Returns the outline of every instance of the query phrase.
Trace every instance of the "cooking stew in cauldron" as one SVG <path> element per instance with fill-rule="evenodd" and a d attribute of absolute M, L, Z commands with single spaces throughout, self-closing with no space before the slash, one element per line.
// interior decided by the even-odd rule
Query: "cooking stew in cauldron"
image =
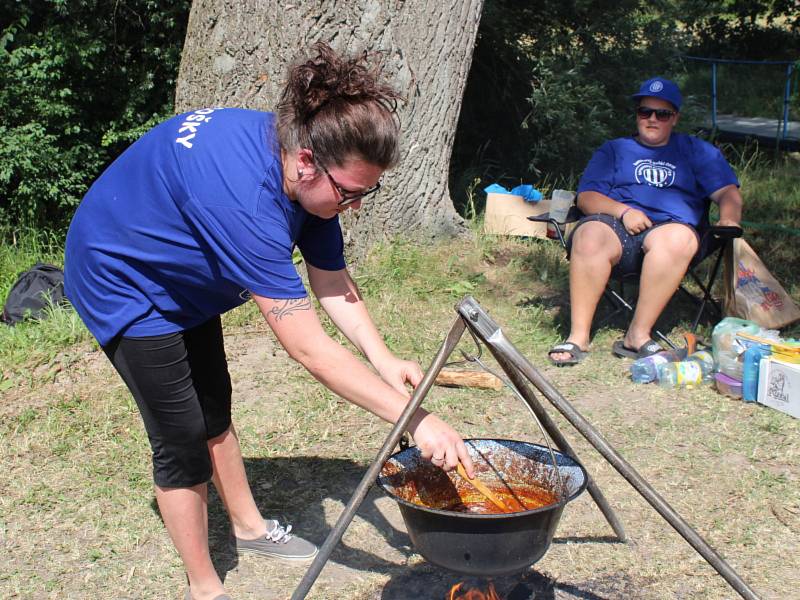
<path fill-rule="evenodd" d="M 521 571 L 539 560 L 548 548 L 565 505 L 585 490 L 588 476 L 582 466 L 571 458 L 559 452 L 554 452 L 556 467 L 547 447 L 513 440 L 473 439 L 465 441 L 475 466 L 476 476 L 512 510 L 505 514 L 456 472 L 446 473 L 421 457 L 419 450 L 414 447 L 396 453 L 386 461 L 377 484 L 397 501 L 411 540 L 418 552 L 432 563 L 462 573 L 486 576 L 508 574 Z"/>
<path fill-rule="evenodd" d="M 510 510 L 504 511 L 496 505 L 462 477 L 454 472 L 446 473 L 429 462 L 421 460 L 411 469 L 404 469 L 394 462 L 388 461 L 381 473 L 385 482 L 393 488 L 397 497 L 414 504 L 428 508 L 465 513 L 484 514 L 496 514 L 537 509 L 557 502 L 559 485 L 558 480 L 550 478 L 544 468 L 530 469 L 521 460 L 511 464 L 502 474 L 495 472 L 488 463 L 476 463 L 476 475 Z"/>

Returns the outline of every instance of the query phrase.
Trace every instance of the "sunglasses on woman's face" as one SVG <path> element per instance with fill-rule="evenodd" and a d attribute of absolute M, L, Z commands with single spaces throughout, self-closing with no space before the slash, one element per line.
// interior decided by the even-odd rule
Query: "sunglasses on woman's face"
<path fill-rule="evenodd" d="M 381 182 L 379 181 L 372 187 L 365 190 L 357 191 L 353 191 L 345 189 L 336 181 L 325 167 L 321 165 L 321 168 L 340 197 L 340 200 L 337 205 L 341 207 L 347 206 L 375 193 L 381 188 Z"/>
<path fill-rule="evenodd" d="M 663 122 L 667 121 L 676 114 L 675 111 L 667 109 L 659 109 L 643 106 L 639 106 L 636 110 L 637 116 L 641 119 L 649 119 L 654 113 L 657 120 Z"/>

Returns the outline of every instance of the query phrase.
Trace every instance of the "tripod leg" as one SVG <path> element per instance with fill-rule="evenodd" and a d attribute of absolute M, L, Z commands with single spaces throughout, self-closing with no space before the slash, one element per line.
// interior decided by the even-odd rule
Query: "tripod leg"
<path fill-rule="evenodd" d="M 490 346 L 490 350 L 498 362 L 527 403 L 558 448 L 563 452 L 578 461 L 578 459 L 574 451 L 555 423 L 547 413 L 536 398 L 527 381 L 515 367 L 503 356 L 495 352 L 495 349 Z M 592 478 L 587 474 L 588 479 L 587 486 L 588 491 L 617 537 L 622 542 L 626 542 L 626 536 L 623 525 Z"/>
<path fill-rule="evenodd" d="M 340 540 L 375 481 L 381 469 L 405 431 L 413 415 L 420 406 L 446 361 L 457 345 L 465 329 L 465 322 L 460 317 L 456 319 L 438 353 L 386 440 L 376 458 L 363 477 L 316 556 L 292 595 L 290 600 L 303 600 L 313 585 L 333 550 Z"/>
<path fill-rule="evenodd" d="M 468 297 L 458 305 L 458 311 L 467 318 L 472 332 L 489 347 L 493 355 L 503 357 L 529 381 L 639 493 L 728 583 L 745 600 L 759 600 L 758 596 L 736 572 L 652 487 L 600 434 L 533 366 L 505 337 L 500 329 L 474 300 Z"/>

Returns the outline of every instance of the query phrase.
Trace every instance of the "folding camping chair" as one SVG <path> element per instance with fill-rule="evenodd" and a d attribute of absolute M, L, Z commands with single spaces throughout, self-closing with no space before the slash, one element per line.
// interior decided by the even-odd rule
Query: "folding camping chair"
<path fill-rule="evenodd" d="M 700 243 L 698 251 L 689 266 L 683 282 L 679 285 L 679 290 L 696 304 L 697 310 L 692 323 L 691 332 L 695 332 L 702 318 L 711 309 L 720 320 L 724 315 L 722 308 L 717 300 L 713 298 L 711 292 L 719 274 L 725 250 L 732 245 L 733 239 L 741 237 L 743 232 L 740 227 L 722 226 L 714 226 L 710 224 L 709 215 L 711 200 L 707 198 L 704 216 L 698 228 Z M 627 277 L 612 277 L 602 295 L 612 304 L 612 312 L 604 317 L 596 326 L 602 326 L 623 311 L 633 313 L 634 308 L 625 298 L 625 285 Z M 560 227 L 579 221 L 584 215 L 576 205 L 572 205 L 563 223 L 558 222 L 547 213 L 527 217 L 531 221 L 549 223 L 554 229 L 563 248 L 567 250 L 567 242 Z M 699 266 L 709 259 L 713 261 L 705 282 L 698 272 Z M 656 329 L 653 334 L 672 348 L 677 347 L 669 338 Z M 694 294 L 685 285 L 687 278 L 695 283 L 701 290 L 701 294 Z M 613 289 L 612 280 L 618 284 L 618 290 Z"/>

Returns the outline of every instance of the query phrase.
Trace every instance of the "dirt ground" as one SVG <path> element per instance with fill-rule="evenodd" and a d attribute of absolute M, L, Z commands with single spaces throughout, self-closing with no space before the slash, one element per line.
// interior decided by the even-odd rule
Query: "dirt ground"
<path fill-rule="evenodd" d="M 72 350 L 73 357 L 46 383 L 33 382 L 4 392 L 0 409 L 3 437 L 0 534 L 4 557 L 0 575 L 0 598 L 63 599 L 182 598 L 186 579 L 157 514 L 150 485 L 148 449 L 134 406 L 102 354 L 88 346 Z M 764 599 L 791 599 L 800 587 L 800 444 L 797 421 L 766 408 L 737 402 L 706 390 L 676 391 L 632 384 L 607 353 L 611 340 L 600 339 L 586 362 L 570 370 L 547 366 L 541 354 L 528 357 L 557 388 Z M 265 330 L 257 326 L 229 330 L 226 341 L 234 387 L 236 421 L 256 499 L 265 515 L 290 521 L 298 533 L 321 545 L 391 427 L 327 393 L 286 356 Z M 736 593 L 565 420 L 547 407 L 623 523 L 630 540 L 620 544 L 587 492 L 566 507 L 550 550 L 529 572 L 493 581 L 501 597 L 509 599 L 736 598 Z M 431 565 L 413 549 L 396 503 L 373 487 L 308 597 L 374 600 L 444 600 L 454 583 L 487 584 Z M 509 392 L 436 388 L 424 402 L 468 437 L 498 437 L 541 442 L 541 437 L 524 405 Z M 227 522 L 218 498 L 212 494 L 210 505 L 211 546 L 215 563 L 233 599 L 289 599 L 306 568 L 246 555 L 238 557 L 229 550 Z M 442 340 L 446 327 L 431 337 Z"/>

